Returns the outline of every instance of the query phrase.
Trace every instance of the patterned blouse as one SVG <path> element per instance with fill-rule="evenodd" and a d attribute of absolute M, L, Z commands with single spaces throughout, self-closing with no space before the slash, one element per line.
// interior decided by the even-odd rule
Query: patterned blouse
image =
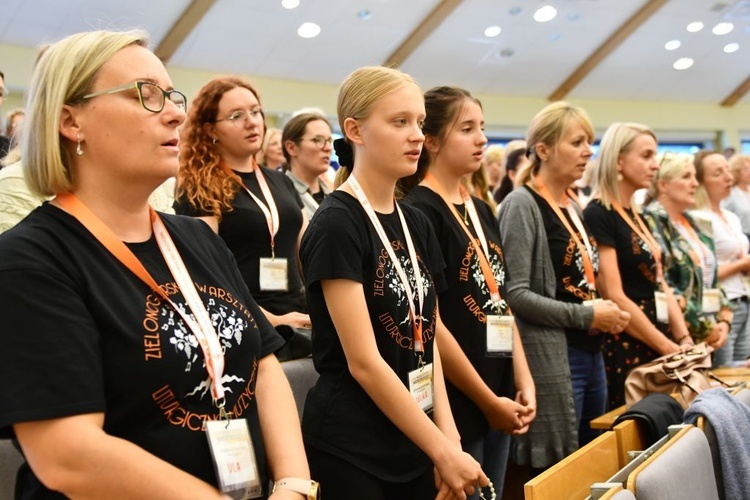
<path fill-rule="evenodd" d="M 644 210 L 644 217 L 663 252 L 664 273 L 667 283 L 673 290 L 678 299 L 681 295 L 685 300 L 683 309 L 684 317 L 691 335 L 696 342 L 701 342 L 710 335 L 717 320 L 715 314 L 707 314 L 702 311 L 703 290 L 707 288 L 720 288 L 715 265 L 711 283 L 704 283 L 703 271 L 691 256 L 693 248 L 689 242 L 672 222 L 663 206 L 657 201 L 652 201 Z M 689 215 L 685 213 L 684 217 L 710 252 L 715 253 L 710 227 L 702 227 Z M 721 310 L 718 314 L 722 316 L 732 309 L 722 289 L 720 296 Z"/>

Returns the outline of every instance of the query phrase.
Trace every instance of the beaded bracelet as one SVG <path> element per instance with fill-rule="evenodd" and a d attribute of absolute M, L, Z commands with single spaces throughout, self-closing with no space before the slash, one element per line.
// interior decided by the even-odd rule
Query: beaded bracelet
<path fill-rule="evenodd" d="M 489 488 L 490 492 L 490 499 L 492 500 L 496 500 L 496 493 L 493 485 L 491 481 L 489 481 L 488 484 L 487 488 Z M 482 500 L 487 500 L 483 493 L 482 489 L 480 486 L 478 489 L 479 494 L 479 498 Z"/>

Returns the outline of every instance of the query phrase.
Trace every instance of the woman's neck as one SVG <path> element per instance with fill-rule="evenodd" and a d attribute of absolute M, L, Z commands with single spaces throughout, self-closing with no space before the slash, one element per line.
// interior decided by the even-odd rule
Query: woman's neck
<path fill-rule="evenodd" d="M 376 212 L 386 214 L 392 213 L 395 209 L 394 202 L 396 180 L 386 178 L 373 168 L 361 167 L 355 166 L 351 175 L 355 177 L 367 198 L 370 204 Z M 345 182 L 342 186 L 348 192 L 354 195 L 354 190 Z"/>
<path fill-rule="evenodd" d="M 618 192 L 621 204 L 624 208 L 629 209 L 631 208 L 631 201 L 634 194 L 637 189 L 632 186 L 628 183 L 621 181 L 618 184 Z"/>
<path fill-rule="evenodd" d="M 242 172 L 253 172 L 257 164 L 253 155 L 246 157 L 236 157 L 227 155 L 223 155 L 222 160 L 229 168 L 235 171 Z"/>
<path fill-rule="evenodd" d="M 680 205 L 675 203 L 668 197 L 664 195 L 660 195 L 658 200 L 664 208 L 669 218 L 673 221 L 679 221 L 682 219 L 685 208 Z"/>
<path fill-rule="evenodd" d="M 148 197 L 150 193 L 145 188 L 139 197 L 132 189 L 121 189 L 109 190 L 100 185 L 95 189 L 78 188 L 74 192 L 78 199 L 115 233 L 122 241 L 134 243 L 147 241 L 151 237 L 152 229 L 148 205 Z"/>
<path fill-rule="evenodd" d="M 554 201 L 559 205 L 563 205 L 564 196 L 571 183 L 552 174 L 548 168 L 541 168 L 536 178 L 543 183 L 549 191 Z"/>
<path fill-rule="evenodd" d="M 750 191 L 750 189 L 748 183 L 740 182 L 739 181 L 736 185 L 739 189 L 746 192 Z"/>
<path fill-rule="evenodd" d="M 463 204 L 463 198 L 461 194 L 461 177 L 454 174 L 448 169 L 439 164 L 430 165 L 427 172 L 442 192 L 448 198 L 451 203 L 459 204 Z M 429 186 L 430 182 L 423 181 L 422 184 Z"/>
<path fill-rule="evenodd" d="M 318 181 L 318 175 L 292 162 L 290 169 L 292 174 L 298 179 L 308 186 L 309 190 L 313 193 L 317 193 L 320 189 Z"/>
<path fill-rule="evenodd" d="M 717 214 L 722 215 L 721 208 L 721 199 L 709 199 L 709 202 L 711 210 Z"/>

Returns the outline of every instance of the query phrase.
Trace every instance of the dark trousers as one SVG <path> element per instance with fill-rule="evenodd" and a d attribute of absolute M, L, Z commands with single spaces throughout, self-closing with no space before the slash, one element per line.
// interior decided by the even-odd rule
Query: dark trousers
<path fill-rule="evenodd" d="M 432 468 L 414 480 L 401 483 L 384 481 L 335 456 L 311 447 L 306 447 L 307 456 L 311 471 L 311 477 L 320 483 L 321 497 L 327 500 L 434 500 L 437 493 L 434 483 L 434 477 Z"/>

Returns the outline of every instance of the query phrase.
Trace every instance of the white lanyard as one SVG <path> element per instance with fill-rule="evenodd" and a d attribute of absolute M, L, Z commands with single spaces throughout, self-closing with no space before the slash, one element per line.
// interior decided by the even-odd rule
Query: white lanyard
<path fill-rule="evenodd" d="M 415 310 L 415 301 L 414 294 L 407 277 L 394 251 L 387 235 L 375 212 L 360 185 L 353 175 L 349 175 L 348 182 L 360 203 L 368 216 L 386 251 L 401 281 L 408 300 L 409 309 L 414 333 L 414 347 L 415 353 L 422 354 L 424 350 L 422 339 L 422 314 L 424 303 L 424 296 L 425 292 L 414 245 L 408 228 L 398 203 L 394 202 L 404 234 L 410 262 L 412 266 L 417 287 L 419 313 Z"/>
<path fill-rule="evenodd" d="M 157 243 L 163 256 L 185 299 L 188 307 L 197 318 L 197 322 L 185 313 L 174 303 L 133 253 L 115 234 L 105 223 L 92 212 L 72 193 L 57 194 L 56 200 L 65 210 L 75 218 L 124 265 L 164 300 L 177 312 L 198 341 L 203 353 L 207 371 L 212 381 L 212 393 L 215 405 L 222 410 L 224 406 L 224 389 L 221 381 L 224 371 L 224 357 L 220 342 L 205 305 L 200 298 L 193 282 L 172 240 L 158 214 L 149 207 L 151 223 Z"/>
<path fill-rule="evenodd" d="M 318 207 L 319 209 L 319 205 L 312 195 L 309 191 L 306 191 L 303 195 L 303 196 L 314 209 L 316 211 Z"/>
<path fill-rule="evenodd" d="M 244 184 L 238 176 L 241 185 L 262 211 L 266 219 L 270 236 L 272 258 L 275 258 L 275 237 L 278 232 L 280 223 L 278 211 L 272 194 L 266 180 L 261 171 L 261 167 L 254 163 L 254 172 L 263 196 L 265 203 L 252 193 Z"/>
<path fill-rule="evenodd" d="M 156 241 L 173 276 L 189 308 L 195 317 L 196 321 L 181 312 L 176 305 L 172 304 L 196 337 L 204 353 L 204 359 L 212 361 L 206 363 L 206 367 L 212 380 L 214 396 L 217 402 L 217 406 L 223 406 L 224 390 L 221 380 L 224 372 L 224 357 L 222 347 L 217 334 L 205 305 L 201 299 L 180 255 L 171 237 L 159 216 L 154 210 L 150 209 L 152 225 Z"/>

